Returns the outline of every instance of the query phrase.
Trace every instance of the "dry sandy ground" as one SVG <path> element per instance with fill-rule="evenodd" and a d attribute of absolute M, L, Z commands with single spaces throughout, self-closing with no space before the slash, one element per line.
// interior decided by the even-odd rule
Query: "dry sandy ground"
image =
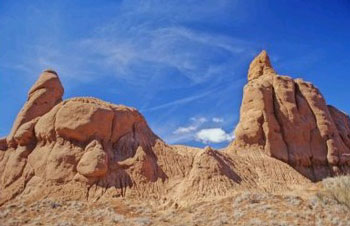
<path fill-rule="evenodd" d="M 181 206 L 171 201 L 160 200 L 137 201 L 119 197 L 108 200 L 100 200 L 96 202 L 74 201 L 56 201 L 49 198 L 31 203 L 24 203 L 19 200 L 15 200 L 0 207 L 0 219 L 1 225 L 55 225 L 60 226 L 83 225 L 261 225 L 350 225 L 350 211 L 347 206 L 340 204 L 335 200 L 316 192 L 285 194 L 277 194 L 257 192 L 241 192 L 225 198 L 209 201 L 198 202 L 185 206 Z"/>

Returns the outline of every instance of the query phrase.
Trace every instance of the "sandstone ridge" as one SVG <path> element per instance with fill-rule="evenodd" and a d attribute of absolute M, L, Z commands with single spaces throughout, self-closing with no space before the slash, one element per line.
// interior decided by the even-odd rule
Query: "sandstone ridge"
<path fill-rule="evenodd" d="M 305 176 L 315 181 L 331 176 L 349 172 L 350 154 L 350 121 L 349 116 L 334 107 L 328 105 L 319 90 L 312 84 L 301 79 L 293 79 L 288 76 L 277 75 L 272 67 L 266 51 L 262 51 L 250 64 L 248 75 L 248 83 L 245 85 L 240 113 L 240 120 L 235 130 L 235 139 L 230 148 L 231 151 L 250 151 L 255 149 L 289 164 Z"/>
<path fill-rule="evenodd" d="M 292 168 L 283 162 L 255 152 L 237 154 L 229 151 L 217 151 L 209 147 L 202 149 L 177 145 L 168 145 L 152 132 L 143 116 L 134 108 L 108 103 L 95 98 L 82 97 L 62 100 L 64 90 L 57 73 L 48 69 L 42 73 L 29 92 L 27 101 L 18 115 L 8 136 L 0 141 L 0 205 L 12 200 L 37 200 L 47 197 L 53 197 L 57 199 L 84 200 L 96 200 L 104 198 L 123 197 L 134 199 L 152 199 L 163 200 L 170 205 L 180 205 L 187 202 L 226 196 L 237 190 L 265 190 L 274 191 L 291 189 L 290 185 L 310 183 L 308 179 L 299 174 Z M 259 70 L 252 71 L 252 79 L 258 79 L 256 75 L 267 72 L 273 73 L 273 68 L 262 65 Z M 331 113 L 337 115 L 342 113 L 335 110 Z"/>

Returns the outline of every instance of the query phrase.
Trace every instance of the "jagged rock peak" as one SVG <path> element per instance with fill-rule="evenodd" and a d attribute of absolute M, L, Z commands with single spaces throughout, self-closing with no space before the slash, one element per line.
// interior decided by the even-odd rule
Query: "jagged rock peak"
<path fill-rule="evenodd" d="M 262 50 L 259 55 L 257 55 L 251 63 L 249 67 L 248 76 L 248 81 L 255 79 L 265 74 L 275 74 L 275 72 L 271 65 L 269 57 L 266 51 L 264 50 Z"/>

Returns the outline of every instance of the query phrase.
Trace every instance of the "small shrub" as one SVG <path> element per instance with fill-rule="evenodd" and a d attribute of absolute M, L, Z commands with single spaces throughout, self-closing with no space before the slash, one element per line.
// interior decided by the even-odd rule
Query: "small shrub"
<path fill-rule="evenodd" d="M 323 184 L 325 189 L 325 193 L 339 203 L 346 205 L 350 210 L 350 176 L 340 176 L 338 177 L 332 178 L 328 178 L 322 181 Z"/>

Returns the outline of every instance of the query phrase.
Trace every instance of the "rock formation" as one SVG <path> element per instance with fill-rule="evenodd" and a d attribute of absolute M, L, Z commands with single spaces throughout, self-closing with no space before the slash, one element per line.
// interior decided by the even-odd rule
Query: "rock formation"
<path fill-rule="evenodd" d="M 144 198 L 171 199 L 173 203 L 178 203 L 214 197 L 222 197 L 236 190 L 249 189 L 268 189 L 272 191 L 286 189 L 289 184 L 302 184 L 310 182 L 283 162 L 258 153 L 245 153 L 238 155 L 223 151 L 217 151 L 210 148 L 202 149 L 176 145 L 172 146 L 166 144 L 152 132 L 144 118 L 136 109 L 120 105 L 111 104 L 94 98 L 74 98 L 62 101 L 63 88 L 56 72 L 49 70 L 44 72 L 30 90 L 27 101 L 18 115 L 8 137 L 0 139 L 0 205 L 17 197 L 21 200 L 35 200 L 45 197 L 91 200 L 100 199 L 103 195 L 110 198 L 121 196 L 140 199 Z M 257 134 L 249 139 L 259 144 L 263 142 L 263 130 L 256 124 Z M 265 68 L 263 64 L 260 69 L 252 71 L 252 80 L 259 73 L 273 73 L 272 67 Z M 280 158 L 287 160 L 285 152 Z M 281 147 L 287 150 L 283 143 L 281 138 Z M 343 114 L 335 110 L 332 114 Z M 345 136 L 348 127 L 341 134 Z M 264 105 L 267 111 L 273 110 Z M 262 102 L 264 96 L 259 93 Z M 273 141 L 270 145 L 277 145 Z M 341 127 L 341 121 L 337 126 Z"/>
<path fill-rule="evenodd" d="M 150 129 L 144 117 L 134 108 L 108 103 L 95 98 L 83 97 L 62 100 L 64 90 L 57 73 L 51 70 L 44 71 L 29 92 L 27 100 L 18 115 L 8 136 L 0 139 L 0 225 L 73 225 L 94 225 L 98 224 L 109 225 L 207 225 L 260 225 L 267 221 L 270 225 L 289 224 L 303 225 L 312 224 L 337 225 L 349 221 L 348 209 L 338 199 L 331 201 L 319 183 L 311 183 L 326 177 L 349 172 L 350 152 L 350 120 L 347 115 L 334 107 L 328 106 L 320 92 L 311 84 L 302 80 L 276 74 L 264 50 L 250 65 L 247 84 L 244 89 L 240 121 L 235 131 L 236 139 L 226 149 L 218 151 L 208 147 L 203 149 L 178 145 L 168 145 Z M 347 177 L 340 177 L 342 186 L 346 189 Z M 337 185 L 328 189 L 337 190 L 343 196 L 343 190 Z M 145 219 L 138 216 L 151 216 L 152 221 Z"/>
<path fill-rule="evenodd" d="M 23 145 L 27 144 L 31 139 L 32 132 L 35 122 L 39 116 L 43 115 L 49 111 L 57 104 L 62 101 L 62 98 L 64 90 L 59 79 L 57 73 L 51 70 L 45 70 L 41 75 L 38 80 L 31 88 L 29 92 L 27 101 L 19 113 L 15 121 L 11 131 L 7 138 L 8 144 L 12 147 L 16 147 L 20 143 Z"/>
<path fill-rule="evenodd" d="M 350 121 L 349 116 L 333 107 L 328 105 L 319 90 L 313 85 L 300 79 L 294 80 L 290 77 L 277 75 L 273 69 L 266 51 L 262 51 L 250 64 L 248 75 L 248 82 L 245 86 L 240 113 L 240 120 L 235 131 L 235 140 L 231 146 L 230 150 L 249 151 L 254 149 L 262 151 L 266 154 L 287 163 L 304 175 L 312 180 L 316 181 L 329 176 L 349 172 L 350 158 Z"/>

